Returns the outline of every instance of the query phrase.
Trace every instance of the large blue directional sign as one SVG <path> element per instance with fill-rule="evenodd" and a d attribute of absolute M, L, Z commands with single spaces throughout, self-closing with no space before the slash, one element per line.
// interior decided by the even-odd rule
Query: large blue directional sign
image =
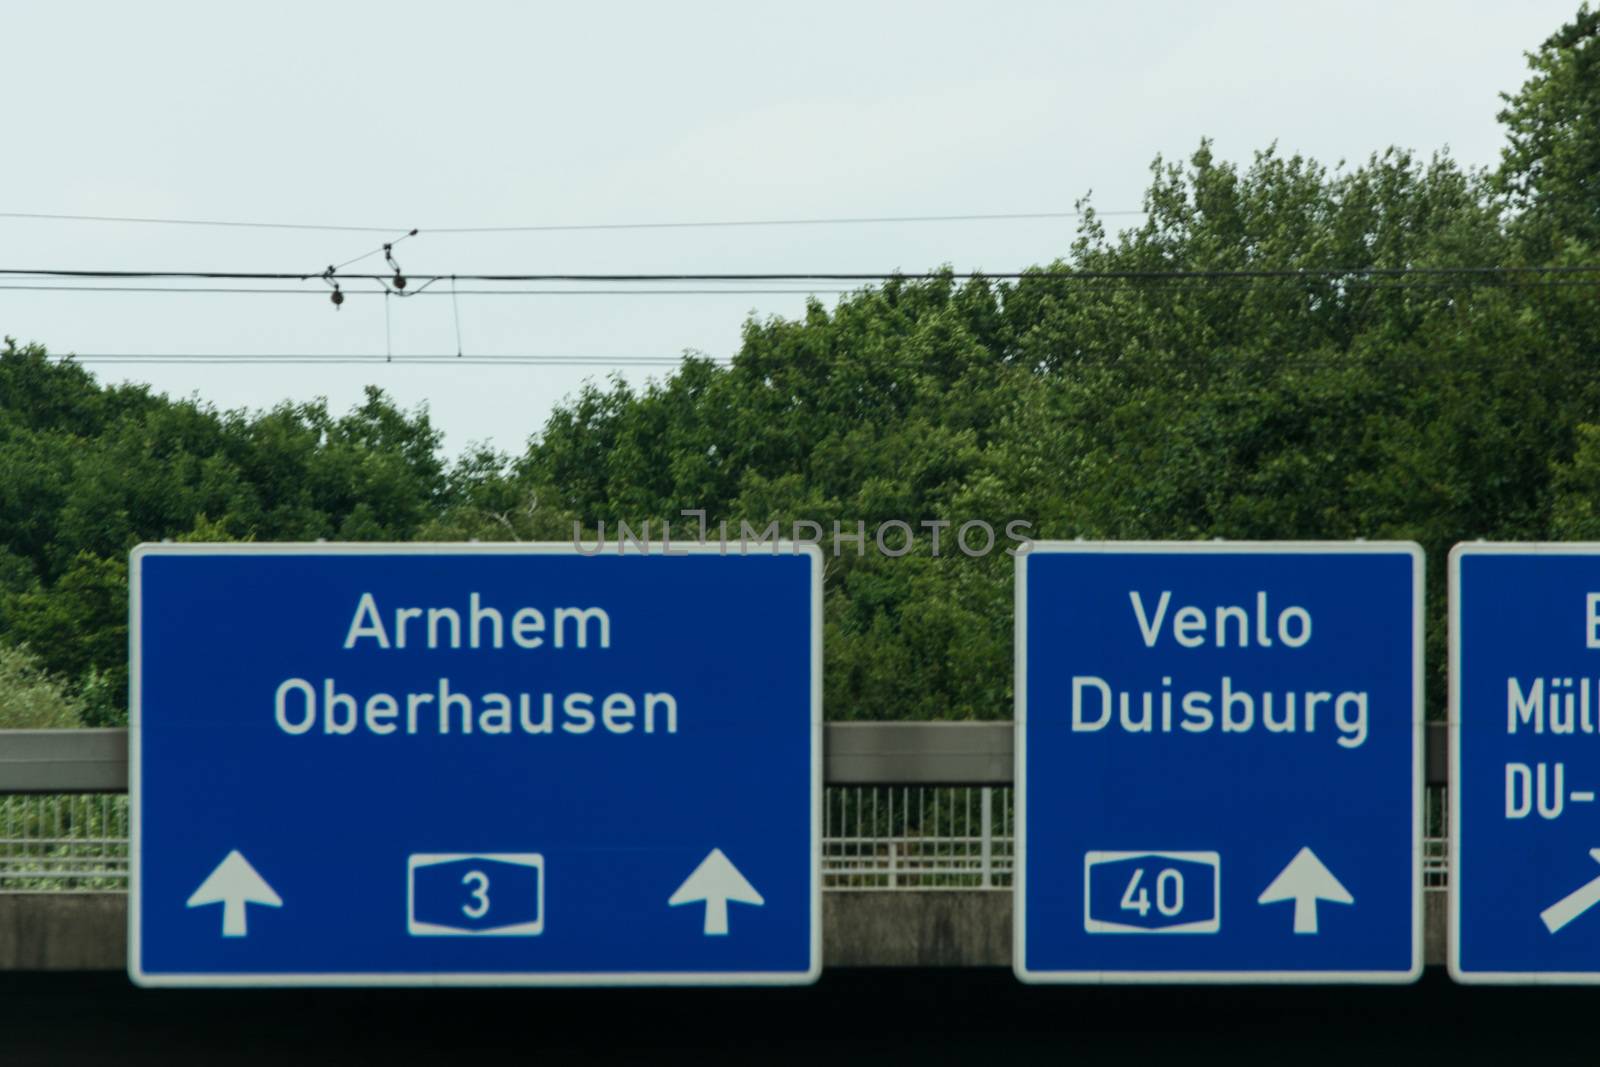
<path fill-rule="evenodd" d="M 1017 870 L 1014 969 L 1025 982 L 1409 982 L 1421 974 L 1422 552 L 1411 543 L 1039 543 L 1017 560 Z"/>
<path fill-rule="evenodd" d="M 813 547 L 734 555 L 679 545 L 592 555 L 553 545 L 141 545 L 132 556 L 130 976 L 143 985 L 802 983 L 820 971 L 820 557 Z"/>
<path fill-rule="evenodd" d="M 1458 544 L 1450 558 L 1451 665 L 1450 972 L 1457 981 L 1491 983 L 1600 983 L 1600 700 L 1600 544 Z"/>

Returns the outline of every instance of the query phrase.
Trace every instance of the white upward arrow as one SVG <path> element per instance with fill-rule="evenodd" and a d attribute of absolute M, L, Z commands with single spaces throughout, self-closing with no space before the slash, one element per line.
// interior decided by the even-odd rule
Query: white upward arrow
<path fill-rule="evenodd" d="M 222 937 L 242 937 L 247 935 L 246 903 L 253 903 L 280 908 L 283 901 L 238 850 L 232 850 L 186 901 L 189 908 L 217 903 L 223 903 Z"/>
<path fill-rule="evenodd" d="M 1257 903 L 1263 905 L 1290 900 L 1294 902 L 1294 934 L 1318 934 L 1317 900 L 1322 900 L 1349 905 L 1355 903 L 1352 896 L 1309 847 L 1303 847 L 1260 895 Z"/>
<path fill-rule="evenodd" d="M 708 936 L 725 935 L 729 933 L 727 903 L 731 901 L 759 906 L 764 905 L 764 899 L 737 869 L 719 848 L 714 848 L 672 895 L 668 901 L 669 907 L 703 901 L 706 907 L 703 933 Z"/>
<path fill-rule="evenodd" d="M 1600 877 L 1597 877 L 1540 913 L 1540 917 L 1550 933 L 1554 934 L 1588 910 L 1600 901 Z M 1590 849 L 1590 856 L 1600 862 L 1600 849 Z"/>

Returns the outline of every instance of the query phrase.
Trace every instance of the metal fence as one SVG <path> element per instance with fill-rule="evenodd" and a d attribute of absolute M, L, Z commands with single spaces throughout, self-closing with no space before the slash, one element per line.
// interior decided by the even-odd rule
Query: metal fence
<path fill-rule="evenodd" d="M 127 886 L 129 822 L 127 796 L 102 794 L 94 795 L 0 795 L 0 892 L 40 892 L 125 891 Z"/>
<path fill-rule="evenodd" d="M 823 887 L 840 890 L 901 890 L 1011 887 L 1014 864 L 1014 804 L 1012 787 L 829 787 L 825 795 L 823 839 Z"/>
<path fill-rule="evenodd" d="M 822 872 L 824 887 L 830 890 L 929 890 L 1011 888 L 1015 861 L 1014 790 L 1008 786 L 879 786 L 828 786 L 824 799 Z M 126 891 L 128 871 L 128 808 L 126 795 L 0 795 L 0 893 L 37 892 Z M 1446 790 L 1430 787 L 1425 803 L 1424 887 L 1441 892 L 1447 885 Z"/>
<path fill-rule="evenodd" d="M 1429 786 L 1425 792 L 1423 854 L 1423 886 L 1427 892 L 1444 892 L 1448 887 L 1448 813 L 1447 786 Z"/>

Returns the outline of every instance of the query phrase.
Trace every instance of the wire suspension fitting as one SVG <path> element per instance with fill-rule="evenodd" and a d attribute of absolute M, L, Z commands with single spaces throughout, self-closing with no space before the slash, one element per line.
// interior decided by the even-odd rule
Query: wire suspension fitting
<path fill-rule="evenodd" d="M 335 266 L 330 264 L 321 276 L 322 280 L 332 287 L 330 300 L 338 311 L 345 300 L 344 295 L 339 284 L 335 279 Z"/>

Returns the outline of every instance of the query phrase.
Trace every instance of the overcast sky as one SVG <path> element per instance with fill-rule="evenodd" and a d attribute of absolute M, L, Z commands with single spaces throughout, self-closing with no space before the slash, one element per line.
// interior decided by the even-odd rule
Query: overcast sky
<path fill-rule="evenodd" d="M 1525 79 L 1523 56 L 1575 13 L 1577 2 L 1378 2 L 898 3 L 289 3 L 9 4 L 0 11 L 5 70 L 0 211 L 422 228 L 395 253 L 412 273 L 720 272 L 1017 269 L 1063 256 L 1074 232 L 1072 220 L 466 235 L 430 234 L 428 228 L 1060 211 L 1088 192 L 1102 211 L 1138 209 L 1154 155 L 1185 156 L 1207 135 L 1222 157 L 1241 160 L 1272 143 L 1334 165 L 1395 144 L 1489 166 L 1499 151 L 1498 96 Z M 455 355 L 457 324 L 467 355 L 731 356 L 746 315 L 796 315 L 803 294 L 351 297 L 338 312 L 315 281 L 300 295 L 126 294 L 0 290 L 0 332 L 65 353 Z M 405 406 L 427 403 L 451 453 L 476 440 L 519 452 L 555 402 L 608 371 L 603 362 L 582 367 L 449 365 L 93 365 L 107 381 L 126 377 L 232 409 L 324 396 L 341 412 L 377 383 Z M 377 248 L 382 234 L 0 219 L 0 267 L 317 272 Z M 382 269 L 381 256 L 350 269 Z"/>

